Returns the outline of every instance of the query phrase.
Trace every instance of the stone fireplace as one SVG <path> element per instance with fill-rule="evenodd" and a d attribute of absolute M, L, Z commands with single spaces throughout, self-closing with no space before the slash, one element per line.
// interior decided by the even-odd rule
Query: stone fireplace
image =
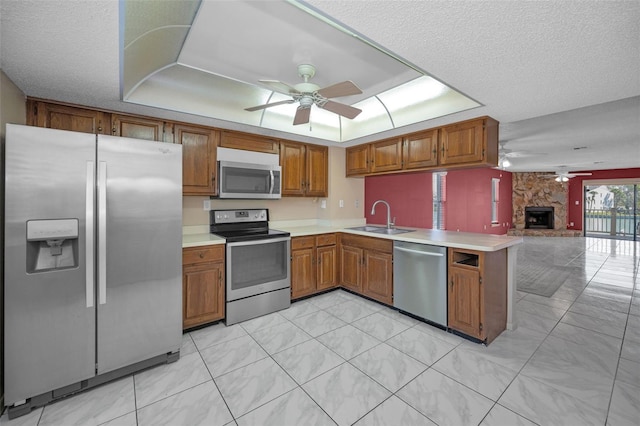
<path fill-rule="evenodd" d="M 583 232 L 567 229 L 568 184 L 556 181 L 552 178 L 548 177 L 548 173 L 534 172 L 513 172 L 512 176 L 513 202 L 513 228 L 509 230 L 509 235 L 556 236 L 580 236 Z M 534 208 L 532 219 L 527 213 L 529 208 Z"/>
<path fill-rule="evenodd" d="M 554 207 L 540 207 L 526 206 L 525 209 L 525 229 L 554 229 Z"/>

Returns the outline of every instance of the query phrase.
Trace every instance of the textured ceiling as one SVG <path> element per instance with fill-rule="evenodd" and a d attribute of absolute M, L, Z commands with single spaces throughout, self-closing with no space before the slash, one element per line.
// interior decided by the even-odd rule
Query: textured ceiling
<path fill-rule="evenodd" d="M 424 122 L 376 135 L 377 139 L 482 115 L 490 115 L 501 122 L 501 138 L 509 150 L 540 154 L 536 156 L 512 156 L 515 171 L 552 171 L 563 165 L 570 171 L 640 167 L 640 1 L 555 1 L 551 2 L 499 1 L 311 1 L 307 4 L 384 47 L 483 104 L 480 108 Z M 1 0 L 0 5 L 0 65 L 9 78 L 29 96 L 51 99 L 240 130 L 255 131 L 251 126 L 124 103 L 121 99 L 120 68 L 119 3 L 114 0 Z M 281 34 L 289 43 L 304 39 L 304 32 Z M 319 143 L 317 139 L 281 134 L 288 138 Z M 279 27 L 265 22 L 264 31 L 277 32 Z M 288 76 L 270 75 L 269 78 L 290 81 Z M 362 138 L 350 144 L 364 142 L 374 138 Z M 327 63 L 324 67 L 338 67 L 339 63 Z M 266 134 L 280 134 L 265 129 Z"/>

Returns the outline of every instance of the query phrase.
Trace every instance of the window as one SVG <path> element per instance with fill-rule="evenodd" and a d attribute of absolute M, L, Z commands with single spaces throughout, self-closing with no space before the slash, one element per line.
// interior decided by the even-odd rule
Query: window
<path fill-rule="evenodd" d="M 446 186 L 446 172 L 442 172 L 440 173 L 433 173 L 432 176 L 433 209 L 433 221 L 432 228 L 443 230 L 445 229 L 445 216 Z"/>
<path fill-rule="evenodd" d="M 491 220 L 492 224 L 499 224 L 498 217 L 499 195 L 499 188 L 500 178 L 492 178 L 492 191 L 491 189 L 492 196 L 492 200 L 491 207 L 492 205 Z"/>

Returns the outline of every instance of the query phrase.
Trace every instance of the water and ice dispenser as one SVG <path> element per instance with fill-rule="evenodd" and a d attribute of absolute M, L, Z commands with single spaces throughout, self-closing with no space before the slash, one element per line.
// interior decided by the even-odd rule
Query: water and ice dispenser
<path fill-rule="evenodd" d="M 36 273 L 78 267 L 78 219 L 51 219 L 49 220 L 31 220 L 27 221 L 27 273 Z"/>

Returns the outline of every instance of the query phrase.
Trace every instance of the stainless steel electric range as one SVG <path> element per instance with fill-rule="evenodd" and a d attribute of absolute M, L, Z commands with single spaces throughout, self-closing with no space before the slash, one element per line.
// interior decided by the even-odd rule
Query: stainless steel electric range
<path fill-rule="evenodd" d="M 230 325 L 280 310 L 288 308 L 290 304 L 290 233 L 268 228 L 268 209 L 245 209 L 241 210 L 210 210 L 210 232 L 226 239 L 226 324 Z"/>

